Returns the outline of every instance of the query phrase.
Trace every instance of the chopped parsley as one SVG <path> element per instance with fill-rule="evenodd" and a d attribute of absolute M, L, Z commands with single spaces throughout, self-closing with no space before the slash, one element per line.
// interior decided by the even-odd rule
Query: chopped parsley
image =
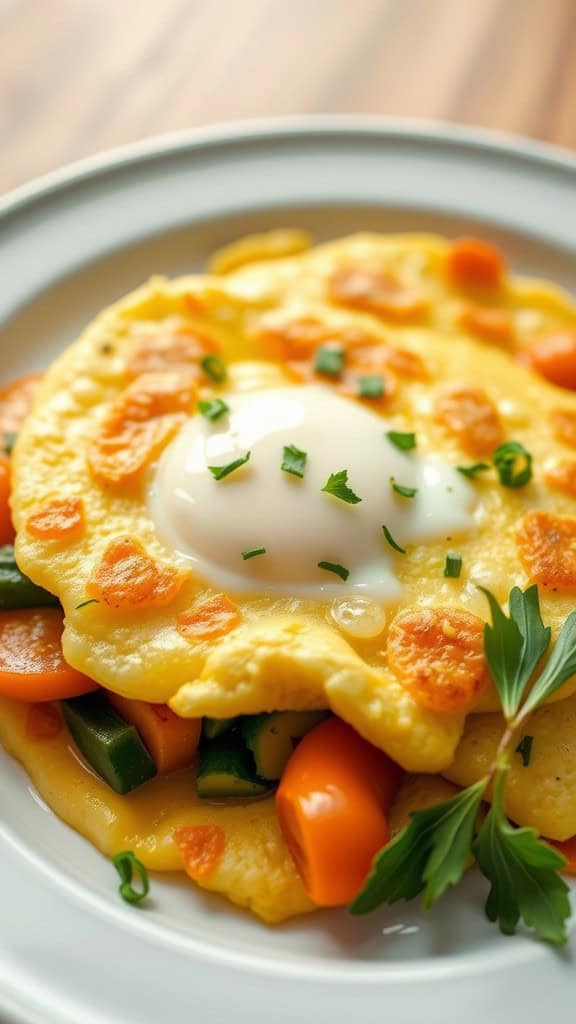
<path fill-rule="evenodd" d="M 246 455 L 242 456 L 231 462 L 223 466 L 208 466 L 208 468 L 215 480 L 219 481 L 247 463 L 250 458 L 251 453 L 249 450 Z"/>
<path fill-rule="evenodd" d="M 307 453 L 299 449 L 294 445 L 283 446 L 283 457 L 281 465 L 281 470 L 301 478 L 303 478 L 307 457 Z"/>
<path fill-rule="evenodd" d="M 400 553 L 406 553 L 406 549 L 402 547 L 396 542 L 387 526 L 383 524 L 382 529 L 385 538 L 389 545 L 395 550 Z"/>
<path fill-rule="evenodd" d="M 448 553 L 446 556 L 443 574 L 445 578 L 459 578 L 461 573 L 462 563 L 462 556 Z"/>
<path fill-rule="evenodd" d="M 225 414 L 229 412 L 229 406 L 221 398 L 216 398 L 211 400 L 199 400 L 198 405 L 199 410 L 204 417 L 211 421 L 215 421 Z"/>
<path fill-rule="evenodd" d="M 530 765 L 532 752 L 533 740 L 533 735 L 525 735 L 516 747 L 514 752 L 521 755 L 523 767 L 527 767 Z"/>
<path fill-rule="evenodd" d="M 366 375 L 358 377 L 358 392 L 360 397 L 372 399 L 377 399 L 382 397 L 385 393 L 384 378 L 380 375 Z"/>
<path fill-rule="evenodd" d="M 75 607 L 75 610 L 79 610 L 92 604 L 101 602 L 97 599 L 91 598 L 82 602 Z"/>
<path fill-rule="evenodd" d="M 520 442 L 512 440 L 501 444 L 493 453 L 493 462 L 499 477 L 500 482 L 503 486 L 514 489 L 520 488 L 528 484 L 532 477 L 532 456 Z"/>
<path fill-rule="evenodd" d="M 147 869 L 135 855 L 132 851 L 123 851 L 115 855 L 112 860 L 120 878 L 119 892 L 123 900 L 130 903 L 137 903 L 144 899 L 149 893 L 149 878 Z M 140 888 L 136 889 L 132 883 L 134 871 L 139 878 Z"/>
<path fill-rule="evenodd" d="M 348 470 L 342 470 L 336 473 L 330 474 L 329 479 L 321 490 L 349 504 L 357 504 L 362 500 L 348 485 Z"/>
<path fill-rule="evenodd" d="M 418 488 L 408 487 L 401 485 L 396 482 L 394 477 L 390 477 L 390 483 L 392 488 L 394 492 L 404 497 L 409 498 L 414 498 L 418 492 Z"/>
<path fill-rule="evenodd" d="M 6 432 L 3 436 L 3 446 L 6 454 L 10 455 L 12 452 L 18 435 L 14 432 Z"/>
<path fill-rule="evenodd" d="M 227 371 L 226 366 L 222 359 L 216 355 L 211 354 L 203 357 L 200 364 L 203 371 L 210 379 L 218 383 L 225 381 L 227 377 Z"/>
<path fill-rule="evenodd" d="M 350 574 L 349 570 L 340 564 L 327 561 L 321 561 L 317 563 L 318 568 L 328 571 L 335 574 L 340 577 L 343 581 L 347 580 Z"/>
<path fill-rule="evenodd" d="M 385 435 L 390 442 L 401 451 L 409 451 L 415 449 L 417 445 L 416 437 L 415 433 L 400 432 L 394 431 L 388 431 Z"/>
<path fill-rule="evenodd" d="M 345 355 L 345 351 L 343 346 L 338 344 L 327 344 L 319 347 L 316 352 L 314 367 L 316 372 L 330 376 L 339 377 L 343 370 Z"/>
<path fill-rule="evenodd" d="M 481 462 L 466 466 L 457 466 L 456 469 L 460 474 L 469 479 L 474 479 L 479 474 L 487 471 L 491 468 L 488 463 Z"/>
<path fill-rule="evenodd" d="M 241 552 L 242 558 L 244 560 L 248 560 L 252 558 L 256 557 L 260 555 L 266 554 L 266 548 L 263 546 L 247 549 Z"/>

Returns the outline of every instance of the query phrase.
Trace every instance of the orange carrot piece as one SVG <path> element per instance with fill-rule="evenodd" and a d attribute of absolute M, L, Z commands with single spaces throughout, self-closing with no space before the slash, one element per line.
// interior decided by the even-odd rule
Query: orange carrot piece
<path fill-rule="evenodd" d="M 55 499 L 46 503 L 28 518 L 26 526 L 29 533 L 38 539 L 51 540 L 63 540 L 70 541 L 78 539 L 83 535 L 85 527 L 83 500 L 77 497 L 68 497 L 60 499 Z"/>
<path fill-rule="evenodd" d="M 43 376 L 42 374 L 32 374 L 17 380 L 0 390 L 0 435 L 9 434 L 17 434 L 25 418 L 31 409 L 39 386 Z"/>
<path fill-rule="evenodd" d="M 468 332 L 485 341 L 503 348 L 510 348 L 514 341 L 514 328 L 512 319 L 509 313 L 505 310 L 494 307 L 469 306 L 460 315 L 460 325 Z"/>
<path fill-rule="evenodd" d="M 545 468 L 543 475 L 546 483 L 550 488 L 565 494 L 572 498 L 576 498 L 576 459 L 562 459 Z"/>
<path fill-rule="evenodd" d="M 9 501 L 11 488 L 10 469 L 9 459 L 0 452 L 0 545 L 10 544 L 14 541 L 15 533 L 11 517 L 11 513 Z"/>
<path fill-rule="evenodd" d="M 467 385 L 451 387 L 438 397 L 435 409 L 435 420 L 443 426 L 448 433 L 452 434 L 464 450 L 475 456 L 485 456 L 491 454 L 504 440 L 504 429 L 497 408 L 486 393 L 482 389 Z"/>
<path fill-rule="evenodd" d="M 516 534 L 516 541 L 521 561 L 525 568 L 531 581 L 546 587 L 553 587 L 570 590 L 576 588 L 576 518 L 568 517 L 540 511 L 533 511 L 525 515 Z"/>
<path fill-rule="evenodd" d="M 576 330 L 563 330 L 546 335 L 535 342 L 526 355 L 529 365 L 543 377 L 551 383 L 569 390 L 576 390 Z"/>
<path fill-rule="evenodd" d="M 240 613 L 236 605 L 224 594 L 218 594 L 200 600 L 177 617 L 177 629 L 184 638 L 192 642 L 216 638 L 229 632 L 240 623 L 241 619 Z"/>
<path fill-rule="evenodd" d="M 549 421 L 554 437 L 561 442 L 572 448 L 576 448 L 576 410 L 559 407 L 551 411 L 549 415 Z"/>
<path fill-rule="evenodd" d="M 132 537 L 122 537 L 111 542 L 105 550 L 101 560 L 86 587 L 87 596 L 116 609 L 136 609 L 167 606 L 176 596 L 189 575 L 166 564 L 161 564 L 149 556 L 140 542 Z"/>
<path fill-rule="evenodd" d="M 196 754 L 201 732 L 201 719 L 185 719 L 178 716 L 165 704 L 156 704 L 126 698 L 112 692 L 107 692 L 108 700 L 124 720 L 135 727 L 153 759 L 160 774 L 166 774 L 180 768 L 188 767 L 193 761 Z"/>
<path fill-rule="evenodd" d="M 173 837 L 183 857 L 186 873 L 195 881 L 208 877 L 217 867 L 225 850 L 226 838 L 224 830 L 219 826 L 211 824 L 198 826 L 180 827 L 174 830 Z"/>
<path fill-rule="evenodd" d="M 462 238 L 453 242 L 447 255 L 446 270 L 448 277 L 453 284 L 462 289 L 496 289 L 502 285 L 506 269 L 504 258 L 500 250 L 491 244 L 475 238 Z"/>
<path fill-rule="evenodd" d="M 331 276 L 328 283 L 329 298 L 336 304 L 370 313 L 382 318 L 401 323 L 419 319 L 426 311 L 429 305 L 428 299 L 417 287 L 406 284 L 385 269 L 366 266 L 353 266 L 339 268 Z"/>
<path fill-rule="evenodd" d="M 126 362 L 126 373 L 132 379 L 144 374 L 179 370 L 200 375 L 200 361 L 206 354 L 216 354 L 221 350 L 218 342 L 207 334 L 198 330 L 183 330 L 176 332 L 163 332 L 145 338 L 134 346 Z"/>
<path fill-rule="evenodd" d="M 63 729 L 63 719 L 58 709 L 49 703 L 30 704 L 27 713 L 25 727 L 25 737 L 34 742 L 49 741 L 56 738 Z"/>
<path fill-rule="evenodd" d="M 359 891 L 369 871 L 373 857 L 389 840 L 388 812 L 399 785 L 402 774 L 398 766 L 381 751 L 371 745 L 339 718 L 331 718 L 314 728 L 299 744 L 286 765 L 276 796 L 276 805 L 280 825 L 292 857 L 310 898 L 319 906 L 338 906 L 348 904 Z"/>
<path fill-rule="evenodd" d="M 79 695 L 98 688 L 96 683 L 75 669 L 66 662 L 62 653 L 61 638 L 63 630 L 63 614 L 57 609 L 46 608 L 42 609 L 25 609 L 0 613 L 0 695 L 11 699 L 29 702 L 51 701 Z"/>

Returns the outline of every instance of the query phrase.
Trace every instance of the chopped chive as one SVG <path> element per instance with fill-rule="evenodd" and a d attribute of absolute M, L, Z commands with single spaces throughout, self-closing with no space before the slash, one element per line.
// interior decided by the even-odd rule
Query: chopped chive
<path fill-rule="evenodd" d="M 323 492 L 328 493 L 341 500 L 349 504 L 357 504 L 363 500 L 347 485 L 348 477 L 348 470 L 343 470 L 336 473 L 330 474 L 329 479 L 321 490 Z"/>
<path fill-rule="evenodd" d="M 3 436 L 3 446 L 6 454 L 10 455 L 12 452 L 18 435 L 14 432 L 6 432 Z"/>
<path fill-rule="evenodd" d="M 466 466 L 456 466 L 456 469 L 460 474 L 469 479 L 473 479 L 480 473 L 486 472 L 491 468 L 488 463 L 481 462 Z"/>
<path fill-rule="evenodd" d="M 99 599 L 95 599 L 91 598 L 93 599 L 88 599 L 82 602 L 75 607 L 75 610 L 79 610 L 89 605 L 96 603 L 100 603 Z"/>
<path fill-rule="evenodd" d="M 443 574 L 447 578 L 459 578 L 461 573 L 462 563 L 462 555 L 448 553 L 446 556 Z"/>
<path fill-rule="evenodd" d="M 248 560 L 252 558 L 266 553 L 266 548 L 263 546 L 247 549 L 241 552 L 242 558 L 244 560 Z"/>
<path fill-rule="evenodd" d="M 149 878 L 147 869 L 136 857 L 132 851 L 124 851 L 115 855 L 112 859 L 121 881 L 118 892 L 125 901 L 133 904 L 139 902 L 149 894 Z M 137 889 L 132 885 L 134 870 L 139 878 L 141 888 Z"/>
<path fill-rule="evenodd" d="M 532 477 L 532 456 L 520 442 L 512 440 L 501 444 L 494 452 L 492 458 L 501 484 L 506 487 L 515 489 L 525 486 Z"/>
<path fill-rule="evenodd" d="M 215 421 L 225 414 L 229 412 L 229 406 L 220 398 L 209 400 L 199 400 L 198 405 L 199 410 L 204 417 L 211 421 Z"/>
<path fill-rule="evenodd" d="M 319 347 L 316 352 L 314 367 L 316 372 L 331 376 L 338 377 L 341 375 L 343 369 L 345 356 L 345 351 L 342 345 L 336 344 L 327 344 Z"/>
<path fill-rule="evenodd" d="M 377 399 L 382 397 L 385 391 L 384 382 L 384 378 L 380 375 L 367 375 L 358 377 L 358 384 L 359 396 L 365 398 Z"/>
<path fill-rule="evenodd" d="M 406 549 L 400 546 L 394 539 L 390 531 L 386 525 L 382 525 L 382 530 L 385 538 L 389 545 L 395 550 L 400 553 L 406 553 Z"/>
<path fill-rule="evenodd" d="M 233 472 L 248 462 L 250 458 L 251 452 L 249 451 L 243 456 L 223 466 L 208 466 L 208 468 L 215 480 L 219 481 Z"/>
<path fill-rule="evenodd" d="M 401 485 L 396 482 L 394 477 L 390 477 L 390 481 L 393 491 L 402 496 L 407 498 L 411 498 L 415 497 L 418 492 L 417 488 L 408 487 Z"/>
<path fill-rule="evenodd" d="M 283 447 L 283 459 L 281 465 L 281 470 L 294 475 L 303 479 L 307 457 L 307 453 L 299 449 L 293 445 L 288 445 Z"/>
<path fill-rule="evenodd" d="M 225 363 L 219 356 L 211 354 L 203 357 L 200 364 L 202 369 L 207 376 L 214 381 L 220 383 L 227 379 L 227 371 Z"/>
<path fill-rule="evenodd" d="M 349 570 L 337 563 L 333 563 L 326 561 L 321 561 L 317 563 L 318 568 L 328 571 L 337 575 L 344 581 L 346 581 L 350 574 Z"/>
<path fill-rule="evenodd" d="M 390 442 L 399 449 L 403 451 L 409 451 L 415 449 L 417 445 L 416 437 L 415 433 L 408 433 L 393 431 L 388 431 L 385 435 Z"/>
<path fill-rule="evenodd" d="M 523 767 L 529 767 L 531 760 L 532 749 L 533 743 L 533 735 L 525 735 L 514 750 L 517 753 L 521 755 Z"/>

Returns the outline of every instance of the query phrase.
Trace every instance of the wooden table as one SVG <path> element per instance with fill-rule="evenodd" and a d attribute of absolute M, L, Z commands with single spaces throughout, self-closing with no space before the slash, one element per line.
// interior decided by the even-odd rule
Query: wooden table
<path fill-rule="evenodd" d="M 0 0 L 0 192 L 69 161 L 143 137 L 216 121 L 299 113 L 356 112 L 446 119 L 517 132 L 576 148 L 576 0 Z"/>

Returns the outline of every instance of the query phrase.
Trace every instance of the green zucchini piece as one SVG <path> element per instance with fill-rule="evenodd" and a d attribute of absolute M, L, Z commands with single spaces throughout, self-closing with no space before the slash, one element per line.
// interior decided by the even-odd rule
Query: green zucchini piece
<path fill-rule="evenodd" d="M 197 783 L 198 797 L 205 798 L 254 797 L 264 794 L 271 788 L 268 783 L 258 778 L 254 770 L 251 756 L 241 744 L 229 737 L 222 737 L 207 744 L 201 749 Z"/>
<path fill-rule="evenodd" d="M 121 794 L 125 794 L 157 775 L 156 766 L 134 727 L 126 722 L 112 707 L 102 692 L 98 692 L 61 701 L 64 717 L 75 743 L 95 772 L 105 780 L 112 789 Z"/>
<path fill-rule="evenodd" d="M 241 730 L 245 745 L 253 752 L 257 774 L 267 780 L 279 780 L 286 764 L 300 739 L 313 728 L 327 717 L 328 711 L 314 711 L 292 712 L 288 711 L 248 716 L 242 719 Z"/>
<path fill-rule="evenodd" d="M 212 740 L 217 738 L 229 730 L 236 719 L 232 718 L 219 719 L 204 717 L 202 725 L 202 734 L 205 739 Z"/>
<path fill-rule="evenodd" d="M 16 563 L 14 556 L 14 549 L 12 545 L 0 546 L 0 611 L 26 608 L 53 607 L 59 607 L 59 602 L 57 598 L 42 588 L 37 586 L 22 573 Z"/>

